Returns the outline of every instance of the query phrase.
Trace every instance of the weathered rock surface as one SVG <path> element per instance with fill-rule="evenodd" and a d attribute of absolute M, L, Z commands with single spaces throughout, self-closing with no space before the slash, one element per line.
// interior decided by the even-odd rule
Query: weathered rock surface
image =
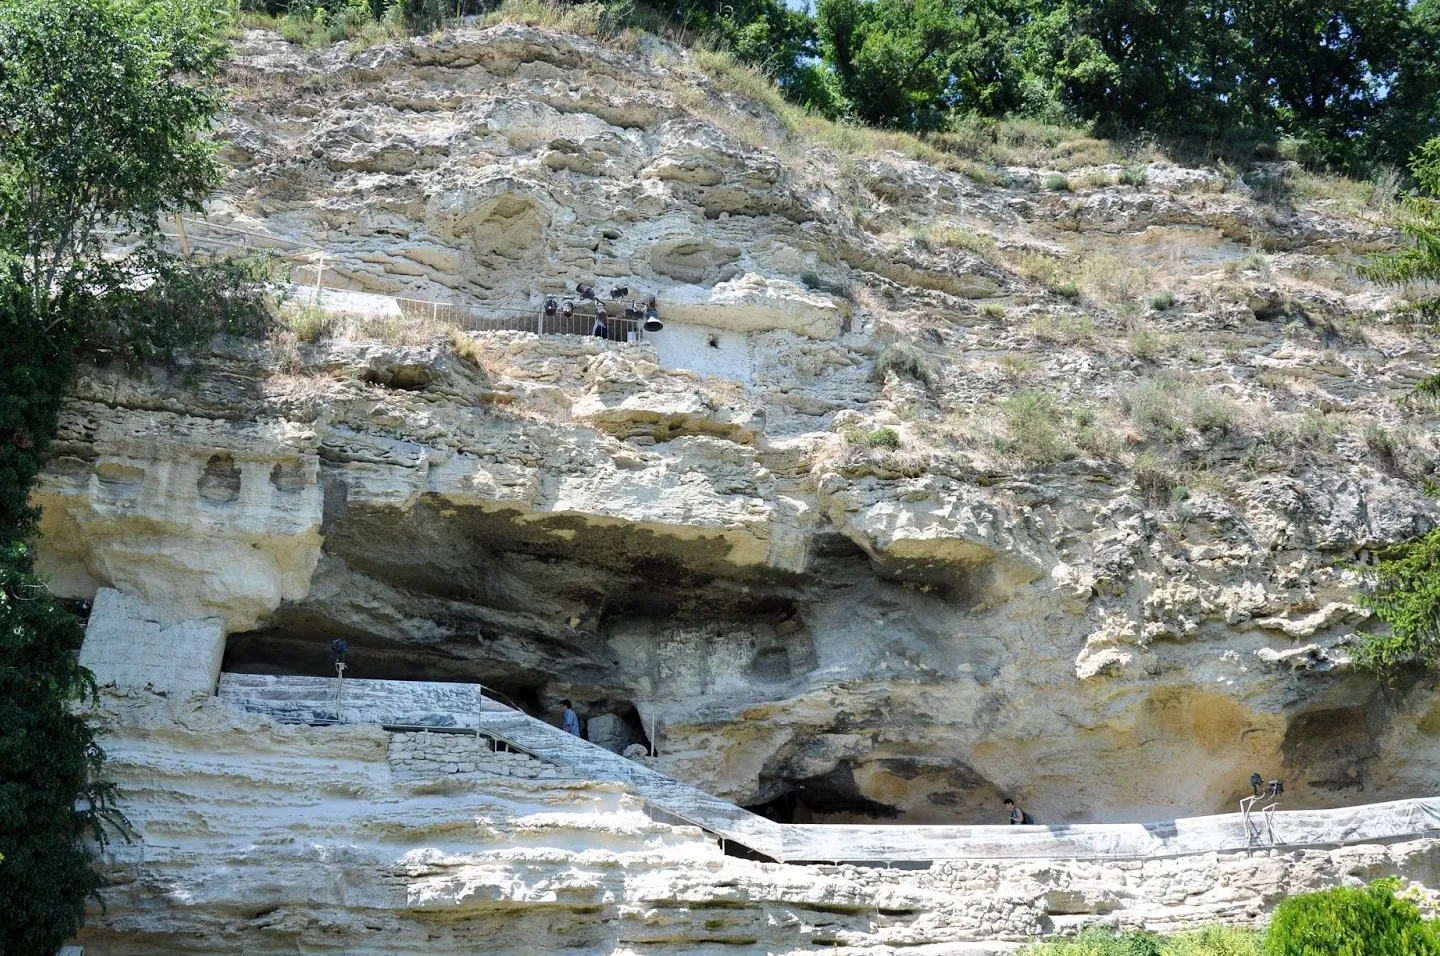
<path fill-rule="evenodd" d="M 287 953 L 325 947 L 358 954 L 458 952 L 530 953 L 711 952 L 916 952 L 987 954 L 1008 951 L 1031 936 L 1093 925 L 1181 929 L 1213 922 L 1253 923 L 1286 894 L 1398 873 L 1433 886 L 1440 847 L 1434 839 L 1330 850 L 1271 849 L 1150 861 L 951 861 L 922 869 L 757 863 L 729 856 L 697 829 L 656 822 L 619 785 L 460 769 L 472 736 L 388 733 L 377 728 L 283 726 L 232 710 L 215 698 L 163 698 L 142 693 L 105 696 L 111 771 L 135 830 L 134 843 L 111 842 L 105 852 L 106 911 L 94 910 L 80 939 L 88 952 L 122 956 L 155 953 Z M 530 757 L 489 754 L 501 768 L 526 767 Z M 437 757 L 439 748 L 454 761 L 406 760 L 413 751 Z"/>
<path fill-rule="evenodd" d="M 306 52 L 253 32 L 236 55 L 230 179 L 210 218 L 326 249 L 327 285 L 455 303 L 521 324 L 581 281 L 658 297 L 666 328 L 635 344 L 513 331 L 461 335 L 390 315 L 318 344 L 217 342 L 166 371 L 91 370 L 81 379 L 36 501 L 45 508 L 43 558 L 58 592 L 83 598 L 108 585 L 170 607 L 176 620 L 221 617 L 229 634 L 225 670 L 326 674 L 332 637 L 352 642 L 352 676 L 479 680 L 537 714 L 570 697 L 616 741 L 655 743 L 664 771 L 725 798 L 792 819 L 975 823 L 1000 819 L 999 798 L 1012 793 L 1041 820 L 1126 821 L 1232 810 L 1252 771 L 1286 779 L 1289 806 L 1314 807 L 1432 794 L 1440 780 L 1440 711 L 1429 676 L 1386 689 L 1351 666 L 1350 644 L 1367 622 L 1350 564 L 1431 527 L 1436 511 L 1418 484 L 1435 473 L 1435 410 L 1406 397 L 1432 369 L 1430 340 L 1392 321 L 1388 294 L 1354 275 L 1355 256 L 1394 241 L 1388 230 L 1321 206 L 1264 204 L 1221 171 L 1148 163 L 1144 187 L 1117 185 L 1108 166 L 1071 195 L 1036 191 L 1050 170 L 1012 167 L 1005 187 L 889 153 L 840 157 L 714 84 L 679 53 L 666 59 L 530 28 L 503 26 L 365 49 Z M 446 907 L 471 905 L 561 913 L 599 905 L 570 927 L 590 947 L 668 941 L 672 901 L 719 894 L 732 866 L 709 851 L 695 886 L 669 887 L 675 860 L 658 860 L 633 910 L 607 911 L 605 879 L 568 862 L 445 863 L 413 885 L 385 849 L 342 863 L 388 913 L 401 898 L 435 900 L 436 929 L 385 917 L 375 938 L 401 952 L 434 931 L 452 948 L 497 943 L 489 915 L 467 930 Z M 1196 889 L 1197 914 L 1249 920 L 1264 907 L 1227 880 L 1310 882 L 1341 857 L 1299 853 L 1205 862 L 1227 889 Z M 795 917 L 848 942 L 878 885 L 752 869 L 757 901 L 806 899 L 834 917 Z M 290 865 L 328 882 L 302 849 L 262 865 L 256 891 L 189 912 L 197 933 L 264 939 Z M 1063 921 L 972 904 L 879 906 L 927 915 L 893 931 L 897 943 L 960 924 L 1009 939 Z M 316 911 L 276 917 L 280 940 L 339 940 L 363 953 L 366 918 Z M 764 903 L 713 937 L 762 941 L 773 923 Z M 306 757 L 279 755 L 305 732 L 274 731 L 276 767 L 307 775 Z M 293 825 L 277 803 L 269 820 L 235 820 L 235 839 Z M 1106 912 L 1142 912 L 1152 883 Z M 315 899 L 339 900 L 349 878 L 312 887 Z M 1379 848 L 1361 868 L 1379 873 L 1401 849 Z M 1092 892 L 1054 889 L 1061 911 Z M 196 896 L 211 863 L 190 855 Z M 1145 297 L 1164 288 L 1177 304 L 1152 310 Z M 1049 291 L 1081 279 L 1079 299 Z"/>

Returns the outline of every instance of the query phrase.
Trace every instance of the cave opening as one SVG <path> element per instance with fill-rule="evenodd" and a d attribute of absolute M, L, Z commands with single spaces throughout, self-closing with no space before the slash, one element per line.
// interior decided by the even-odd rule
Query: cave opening
<path fill-rule="evenodd" d="M 578 701 L 583 710 L 582 731 L 585 739 L 614 753 L 623 754 L 627 748 L 637 744 L 643 746 L 648 755 L 652 750 L 652 742 L 638 708 L 634 702 L 629 700 L 614 700 L 605 697 Z"/>
<path fill-rule="evenodd" d="M 756 803 L 745 805 L 745 809 L 779 823 L 805 823 L 850 822 L 857 818 L 872 820 L 895 820 L 899 815 L 898 809 L 865 796 L 858 786 L 851 766 L 842 762 L 827 772 L 807 777 L 780 780 L 762 775 L 760 782 L 760 793 L 773 795 Z"/>

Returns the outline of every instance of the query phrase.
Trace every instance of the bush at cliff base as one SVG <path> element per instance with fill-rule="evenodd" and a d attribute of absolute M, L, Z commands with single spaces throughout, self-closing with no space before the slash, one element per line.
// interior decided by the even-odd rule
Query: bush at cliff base
<path fill-rule="evenodd" d="M 1134 930 L 1118 934 L 1109 929 L 1093 927 L 1072 938 L 1054 940 L 1027 948 L 1020 956 L 1259 956 L 1261 935 L 1257 931 L 1245 928 L 1221 926 L 1212 926 L 1198 931 L 1164 936 L 1150 932 Z"/>
<path fill-rule="evenodd" d="M 1295 897 L 1285 901 L 1276 908 L 1263 945 L 1263 956 L 1440 956 L 1440 937 L 1433 922 L 1426 922 L 1415 905 L 1394 895 L 1399 881 L 1382 879 L 1363 889 L 1342 887 Z"/>

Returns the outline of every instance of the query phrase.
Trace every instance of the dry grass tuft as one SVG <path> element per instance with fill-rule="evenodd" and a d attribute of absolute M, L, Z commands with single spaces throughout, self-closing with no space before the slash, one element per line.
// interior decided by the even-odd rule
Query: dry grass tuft
<path fill-rule="evenodd" d="M 1245 417 L 1234 401 L 1210 392 L 1199 382 L 1187 376 L 1170 373 L 1163 373 L 1143 381 L 1121 395 L 1123 407 L 1136 427 L 1148 438 L 1161 441 L 1180 442 L 1193 434 L 1212 430 L 1224 432 L 1234 431 Z"/>
<path fill-rule="evenodd" d="M 1053 344 L 1075 345 L 1091 343 L 1095 339 L 1096 326 L 1094 321 L 1090 316 L 1069 314 L 1061 315 L 1040 314 L 1033 317 L 1030 322 L 1030 330 L 1038 341 Z"/>
<path fill-rule="evenodd" d="M 962 249 L 990 263 L 998 259 L 995 240 L 991 237 L 957 225 L 946 225 L 931 231 L 929 235 L 929 241 L 933 246 L 945 249 Z"/>

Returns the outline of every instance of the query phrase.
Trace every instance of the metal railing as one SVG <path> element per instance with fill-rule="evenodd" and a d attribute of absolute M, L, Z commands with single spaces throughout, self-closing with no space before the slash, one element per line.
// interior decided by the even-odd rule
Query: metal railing
<path fill-rule="evenodd" d="M 521 331 L 544 335 L 569 335 L 592 336 L 616 342 L 638 342 L 645 338 L 643 317 L 626 315 L 626 307 L 638 308 L 637 302 L 607 300 L 608 314 L 602 331 L 597 331 L 595 303 L 583 298 L 571 301 L 572 313 L 566 316 L 563 309 L 547 316 L 543 307 L 475 306 L 442 301 L 378 294 L 377 298 L 391 298 L 403 317 L 446 323 L 466 332 Z M 263 250 L 276 252 L 283 258 L 315 270 L 313 284 L 308 280 L 305 287 L 314 289 L 317 300 L 325 288 L 347 291 L 325 285 L 326 255 L 324 248 L 240 228 L 177 215 L 174 219 L 174 232 L 162 231 L 162 235 L 176 243 L 184 256 L 220 255 Z M 566 302 L 564 296 L 554 295 L 556 302 Z M 282 252 L 277 246 L 291 247 Z"/>
<path fill-rule="evenodd" d="M 603 335 L 596 330 L 596 311 L 590 302 L 576 303 L 570 316 L 562 312 L 547 316 L 543 308 L 515 309 L 500 307 L 479 307 L 412 298 L 392 297 L 405 317 L 448 323 L 466 332 L 517 331 L 546 335 L 569 335 L 594 336 L 617 342 L 636 342 L 644 339 L 643 319 L 611 314 L 605 320 Z"/>

